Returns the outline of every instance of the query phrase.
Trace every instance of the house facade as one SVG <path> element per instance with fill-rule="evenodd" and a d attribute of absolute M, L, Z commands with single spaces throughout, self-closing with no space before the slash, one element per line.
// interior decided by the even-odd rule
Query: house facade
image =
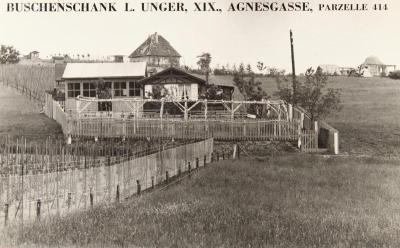
<path fill-rule="evenodd" d="M 67 64 L 63 74 L 62 79 L 65 83 L 65 111 L 69 113 L 76 113 L 79 109 L 77 97 L 92 99 L 143 98 L 143 92 L 142 87 L 137 81 L 146 77 L 146 63 L 139 62 L 137 63 L 73 63 Z M 130 108 L 119 103 L 111 104 L 98 104 L 94 102 L 85 108 L 86 112 L 110 111 L 117 112 L 129 112 Z"/>

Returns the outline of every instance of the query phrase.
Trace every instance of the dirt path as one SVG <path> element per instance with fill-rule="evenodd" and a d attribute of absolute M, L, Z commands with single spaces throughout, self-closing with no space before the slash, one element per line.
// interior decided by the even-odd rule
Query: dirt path
<path fill-rule="evenodd" d="M 40 114 L 34 104 L 11 88 L 8 88 L 0 83 L 0 136 L 6 135 L 17 136 L 25 136 L 40 140 L 50 136 L 57 136 L 62 134 L 61 129 L 55 121 L 48 118 L 43 114 Z"/>

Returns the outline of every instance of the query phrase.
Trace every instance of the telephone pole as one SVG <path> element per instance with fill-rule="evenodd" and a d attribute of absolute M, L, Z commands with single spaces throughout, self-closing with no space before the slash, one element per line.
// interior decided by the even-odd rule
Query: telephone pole
<path fill-rule="evenodd" d="M 296 105 L 297 101 L 296 97 L 297 93 L 297 85 L 295 69 L 295 64 L 294 51 L 293 38 L 293 34 L 291 29 L 290 32 L 290 38 L 291 50 L 291 54 L 292 72 L 292 79 L 293 95 L 292 99 L 293 103 L 293 105 Z"/>

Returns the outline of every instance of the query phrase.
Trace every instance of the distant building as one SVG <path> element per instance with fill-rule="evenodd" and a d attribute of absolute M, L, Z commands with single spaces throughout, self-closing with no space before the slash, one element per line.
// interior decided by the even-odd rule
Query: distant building
<path fill-rule="evenodd" d="M 172 66 L 179 67 L 181 55 L 176 51 L 164 37 L 156 33 L 154 33 L 147 38 L 144 43 L 143 43 L 133 52 L 129 56 L 131 62 L 147 62 L 148 67 L 159 67 L 166 68 Z M 157 71 L 161 71 L 158 68 Z"/>
<path fill-rule="evenodd" d="M 27 59 L 35 60 L 39 59 L 39 52 L 37 51 L 32 51 L 27 55 Z"/>
<path fill-rule="evenodd" d="M 364 63 L 361 64 L 362 69 L 364 70 L 364 74 L 367 76 L 371 75 L 372 76 L 385 76 L 390 72 L 396 70 L 396 65 L 392 65 L 384 64 L 378 57 L 374 56 L 370 56 L 365 59 Z"/>
<path fill-rule="evenodd" d="M 321 68 L 323 73 L 329 75 L 341 75 L 341 70 L 339 66 L 338 65 L 329 64 L 325 64 L 317 66 Z"/>

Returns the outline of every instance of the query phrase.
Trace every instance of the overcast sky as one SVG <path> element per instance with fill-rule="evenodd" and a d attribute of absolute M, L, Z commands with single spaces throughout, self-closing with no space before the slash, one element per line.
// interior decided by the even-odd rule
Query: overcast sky
<path fill-rule="evenodd" d="M 400 2 L 393 0 L 386 0 L 389 10 L 377 12 L 371 11 L 358 13 L 346 12 L 280 13 L 267 12 L 263 13 L 198 13 L 189 11 L 188 13 L 145 13 L 136 11 L 135 13 L 39 13 L 5 13 L 6 0 L 0 0 L 0 43 L 13 45 L 24 54 L 32 50 L 41 51 L 41 57 L 60 53 L 102 55 L 119 54 L 128 55 L 134 50 L 152 33 L 157 32 L 165 37 L 182 56 L 181 63 L 191 66 L 196 64 L 196 56 L 204 52 L 210 52 L 212 56 L 212 66 L 245 62 L 254 65 L 258 61 L 262 61 L 267 65 L 290 70 L 290 57 L 289 28 L 294 31 L 297 72 L 304 72 L 307 67 L 322 64 L 336 64 L 342 66 L 356 66 L 362 63 L 367 56 L 376 54 L 384 63 L 400 65 Z M 227 9 L 228 0 L 216 1 L 222 9 Z M 191 10 L 193 1 L 184 1 Z M 318 1 L 312 1 L 312 5 L 316 10 Z M 131 0 L 131 4 L 138 5 L 138 1 Z M 363 1 L 371 4 L 378 1 Z M 320 0 L 320 4 L 329 2 Z M 114 0 L 121 4 L 122 0 Z"/>

